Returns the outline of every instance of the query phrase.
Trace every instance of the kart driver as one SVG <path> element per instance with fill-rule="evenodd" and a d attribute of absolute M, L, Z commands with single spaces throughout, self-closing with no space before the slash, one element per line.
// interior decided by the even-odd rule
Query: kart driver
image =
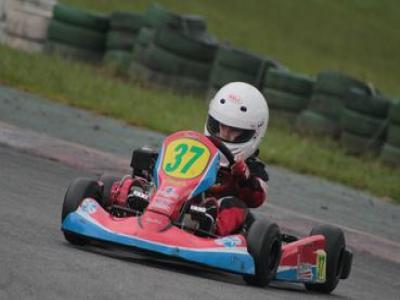
<path fill-rule="evenodd" d="M 205 128 L 205 134 L 213 136 L 221 140 L 229 149 L 235 157 L 235 162 L 228 173 L 222 175 L 219 186 L 214 187 L 208 192 L 208 196 L 212 196 L 218 199 L 218 210 L 215 229 L 217 234 L 223 236 L 230 234 L 236 231 L 243 225 L 248 214 L 248 208 L 255 208 L 261 206 L 267 199 L 267 182 L 269 178 L 264 165 L 257 157 L 259 152 L 258 148 L 267 128 L 269 117 L 269 111 L 265 98 L 256 88 L 249 84 L 241 82 L 233 82 L 222 87 L 210 102 Z"/>
<path fill-rule="evenodd" d="M 256 88 L 249 84 L 241 82 L 233 82 L 222 87 L 210 102 L 204 131 L 206 135 L 213 136 L 225 144 L 235 157 L 235 163 L 230 168 L 221 168 L 217 184 L 209 189 L 199 204 L 208 210 L 205 214 L 197 215 L 202 231 L 212 231 L 221 236 L 229 235 L 241 229 L 247 217 L 249 208 L 255 208 L 261 206 L 267 198 L 267 187 L 268 175 L 265 169 L 265 165 L 257 158 L 259 145 L 266 131 L 269 118 L 269 112 L 266 100 Z M 143 178 L 128 176 L 118 183 L 112 186 L 110 196 L 112 203 L 124 206 L 129 202 L 135 188 L 142 190 Z M 223 162 L 224 156 L 220 161 L 223 166 L 228 164 Z M 206 220 L 206 225 L 202 226 L 203 220 Z M 136 200 L 133 205 L 140 205 Z"/>

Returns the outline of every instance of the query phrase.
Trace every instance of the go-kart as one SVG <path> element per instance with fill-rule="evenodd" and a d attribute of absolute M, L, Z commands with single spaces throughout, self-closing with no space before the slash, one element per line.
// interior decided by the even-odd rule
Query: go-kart
<path fill-rule="evenodd" d="M 272 280 L 296 282 L 304 283 L 308 290 L 329 293 L 335 288 L 339 280 L 349 277 L 352 261 L 352 254 L 346 247 L 343 233 L 340 229 L 327 225 L 314 228 L 309 237 L 300 239 L 288 234 L 282 234 L 278 226 L 263 215 L 251 212 L 240 230 L 229 236 L 217 236 L 211 222 L 203 222 L 211 219 L 208 207 L 195 204 L 205 191 L 214 186 L 221 168 L 220 164 L 221 152 L 231 166 L 234 162 L 234 157 L 227 147 L 217 139 L 191 131 L 181 131 L 168 136 L 164 140 L 159 153 L 145 149 L 134 150 L 131 163 L 133 176 L 147 178 L 148 186 L 129 191 L 127 206 L 109 203 L 110 194 L 122 179 L 114 176 L 104 175 L 98 180 L 87 178 L 78 178 L 71 183 L 66 193 L 63 205 L 61 228 L 66 239 L 72 244 L 81 245 L 94 241 L 115 244 L 136 250 L 215 268 L 242 275 L 247 284 L 265 287 Z"/>

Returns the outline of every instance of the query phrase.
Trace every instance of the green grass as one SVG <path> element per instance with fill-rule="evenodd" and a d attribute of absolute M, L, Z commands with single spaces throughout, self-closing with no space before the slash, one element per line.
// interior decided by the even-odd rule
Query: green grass
<path fill-rule="evenodd" d="M 249 0 L 244 2 L 239 0 L 159 0 L 158 2 L 176 12 L 198 14 L 205 16 L 209 26 L 209 31 L 217 36 L 222 41 L 227 41 L 236 46 L 241 47 L 275 58 L 294 71 L 311 75 L 326 69 L 335 69 L 372 83 L 383 91 L 393 95 L 400 95 L 400 86 L 398 82 L 400 75 L 400 60 L 397 52 L 400 47 L 400 37 L 398 30 L 400 23 L 400 6 L 397 0 L 265 0 Z M 119 9 L 142 12 L 154 1 L 144 0 L 127 1 L 123 0 L 63 0 L 62 2 L 97 11 L 108 12 Z"/>
<path fill-rule="evenodd" d="M 59 102 L 92 110 L 102 114 L 123 120 L 128 123 L 146 127 L 162 132 L 167 133 L 182 129 L 192 129 L 202 131 L 207 109 L 205 102 L 198 99 L 153 89 L 145 89 L 136 84 L 114 77 L 106 70 L 63 60 L 57 57 L 46 56 L 41 54 L 26 54 L 0 45 L 0 83 L 12 86 L 42 95 Z M 304 173 L 317 175 L 352 186 L 367 190 L 383 198 L 390 199 L 400 202 L 400 169 L 391 169 L 382 165 L 378 161 L 367 158 L 362 159 L 346 156 L 343 152 L 332 140 L 317 140 L 313 138 L 304 138 L 292 132 L 288 127 L 273 121 L 266 138 L 261 146 L 262 159 L 269 163 L 278 164 Z"/>

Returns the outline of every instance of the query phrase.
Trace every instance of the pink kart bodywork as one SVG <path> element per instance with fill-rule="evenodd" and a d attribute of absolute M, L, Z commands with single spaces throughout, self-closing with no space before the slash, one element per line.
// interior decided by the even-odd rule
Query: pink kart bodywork
<path fill-rule="evenodd" d="M 76 234 L 90 239 L 114 243 L 185 260 L 191 262 L 205 265 L 236 273 L 247 274 L 255 274 L 255 262 L 248 250 L 246 238 L 244 234 L 236 234 L 223 237 L 206 237 L 198 236 L 173 224 L 178 217 L 181 209 L 187 200 L 208 189 L 215 181 L 219 163 L 219 151 L 209 139 L 201 134 L 190 131 L 184 131 L 170 135 L 165 139 L 158 159 L 155 168 L 154 176 L 156 184 L 156 190 L 152 195 L 148 206 L 142 215 L 121 218 L 113 215 L 104 209 L 95 199 L 89 198 L 84 199 L 76 210 L 68 214 L 62 224 L 62 230 Z M 326 264 L 325 239 L 321 234 L 282 245 L 281 261 L 275 279 L 280 280 L 302 282 L 324 282 Z M 187 157 L 184 156 L 183 152 L 191 154 Z M 175 162 L 179 159 L 181 166 Z M 194 166 L 194 160 L 199 164 Z"/>

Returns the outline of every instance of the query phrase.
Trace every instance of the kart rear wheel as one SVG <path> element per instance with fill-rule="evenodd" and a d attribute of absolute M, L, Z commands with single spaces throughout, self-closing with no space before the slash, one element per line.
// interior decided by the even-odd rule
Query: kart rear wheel
<path fill-rule="evenodd" d="M 120 181 L 121 181 L 121 177 L 108 174 L 104 174 L 100 177 L 99 181 L 103 183 L 103 185 L 101 201 L 99 201 L 100 205 L 104 208 L 106 208 L 111 205 L 110 198 L 110 194 L 113 183 Z"/>
<path fill-rule="evenodd" d="M 97 181 L 89 178 L 77 178 L 70 184 L 65 195 L 63 204 L 62 215 L 61 221 L 64 222 L 65 218 L 72 212 L 76 210 L 82 201 L 84 199 L 89 197 L 93 198 L 97 200 L 101 197 L 101 190 L 99 185 Z M 87 239 L 81 236 L 71 232 L 67 231 L 63 231 L 66 240 L 75 245 L 83 245 L 87 243 Z"/>
<path fill-rule="evenodd" d="M 281 237 L 280 230 L 277 224 L 271 222 L 264 218 L 256 217 L 247 232 L 247 240 L 248 250 L 255 262 L 255 275 L 244 275 L 243 277 L 247 284 L 262 287 L 266 286 L 275 276 L 281 257 Z"/>
<path fill-rule="evenodd" d="M 309 236 L 316 235 L 323 235 L 325 238 L 325 250 L 327 255 L 326 274 L 326 283 L 306 283 L 305 286 L 307 290 L 316 292 L 329 294 L 335 289 L 338 283 L 342 273 L 344 265 L 345 247 L 345 242 L 344 235 L 342 230 L 336 227 L 328 225 L 320 225 L 313 228 Z"/>

